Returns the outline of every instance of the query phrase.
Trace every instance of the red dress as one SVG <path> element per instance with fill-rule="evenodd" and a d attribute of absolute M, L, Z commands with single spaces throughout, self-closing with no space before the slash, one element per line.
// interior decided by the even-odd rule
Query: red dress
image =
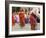
<path fill-rule="evenodd" d="M 36 25 L 36 18 L 32 15 L 30 15 L 30 24 L 32 25 Z"/>
<path fill-rule="evenodd" d="M 25 24 L 25 18 L 24 13 L 19 12 L 21 13 L 19 13 L 20 22 L 22 25 L 20 26 L 24 26 Z"/>
<path fill-rule="evenodd" d="M 15 22 L 14 16 L 12 14 L 12 26 L 14 26 Z"/>

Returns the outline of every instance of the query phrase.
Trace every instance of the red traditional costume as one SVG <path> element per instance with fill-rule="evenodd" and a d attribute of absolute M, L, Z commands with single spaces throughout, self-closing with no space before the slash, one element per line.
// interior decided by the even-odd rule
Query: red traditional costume
<path fill-rule="evenodd" d="M 15 24 L 15 20 L 13 14 L 12 16 L 12 26 L 16 25 Z"/>
<path fill-rule="evenodd" d="M 36 23 L 36 19 L 33 15 L 33 12 L 30 16 L 30 22 L 32 31 L 33 30 L 35 30 Z"/>
<path fill-rule="evenodd" d="M 21 27 L 25 26 L 25 18 L 24 13 L 20 12 L 19 15 Z"/>

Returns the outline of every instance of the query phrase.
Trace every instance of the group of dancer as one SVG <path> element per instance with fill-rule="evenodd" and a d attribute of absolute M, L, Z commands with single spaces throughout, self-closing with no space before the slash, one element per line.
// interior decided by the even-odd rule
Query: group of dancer
<path fill-rule="evenodd" d="M 40 20 L 37 16 L 36 14 L 36 10 L 32 10 L 34 9 L 28 11 L 27 13 L 27 10 L 23 8 L 18 8 L 20 9 L 16 12 L 15 8 L 13 11 L 12 9 L 12 30 L 14 30 L 15 23 L 20 23 L 20 25 L 22 28 L 26 25 L 24 24 L 30 23 L 31 29 L 31 30 L 35 30 L 35 28 L 37 24 L 37 22 L 40 22 Z"/>

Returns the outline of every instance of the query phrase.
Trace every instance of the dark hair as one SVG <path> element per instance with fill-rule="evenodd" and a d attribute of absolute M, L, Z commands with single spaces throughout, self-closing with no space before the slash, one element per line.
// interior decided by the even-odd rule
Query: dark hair
<path fill-rule="evenodd" d="M 33 8 L 29 8 L 29 12 L 31 9 L 31 12 Z"/>
<path fill-rule="evenodd" d="M 25 9 L 25 12 L 27 12 L 27 9 Z"/>
<path fill-rule="evenodd" d="M 12 7 L 12 13 L 14 13 L 16 11 L 15 7 Z"/>
<path fill-rule="evenodd" d="M 17 12 L 19 12 L 20 8 L 21 7 L 12 7 L 12 13 Z"/>
<path fill-rule="evenodd" d="M 16 12 L 19 12 L 20 8 L 21 7 L 16 7 Z"/>

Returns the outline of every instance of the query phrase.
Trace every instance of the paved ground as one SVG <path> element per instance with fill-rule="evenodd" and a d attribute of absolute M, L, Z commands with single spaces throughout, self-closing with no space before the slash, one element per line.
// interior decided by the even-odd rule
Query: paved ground
<path fill-rule="evenodd" d="M 25 24 L 25 25 L 22 29 L 19 24 L 18 25 L 16 22 L 14 31 L 25 31 L 23 30 L 30 31 L 31 29 L 31 28 L 30 24 Z M 36 30 L 39 30 L 40 28 L 40 24 L 38 23 L 37 22 Z"/>

